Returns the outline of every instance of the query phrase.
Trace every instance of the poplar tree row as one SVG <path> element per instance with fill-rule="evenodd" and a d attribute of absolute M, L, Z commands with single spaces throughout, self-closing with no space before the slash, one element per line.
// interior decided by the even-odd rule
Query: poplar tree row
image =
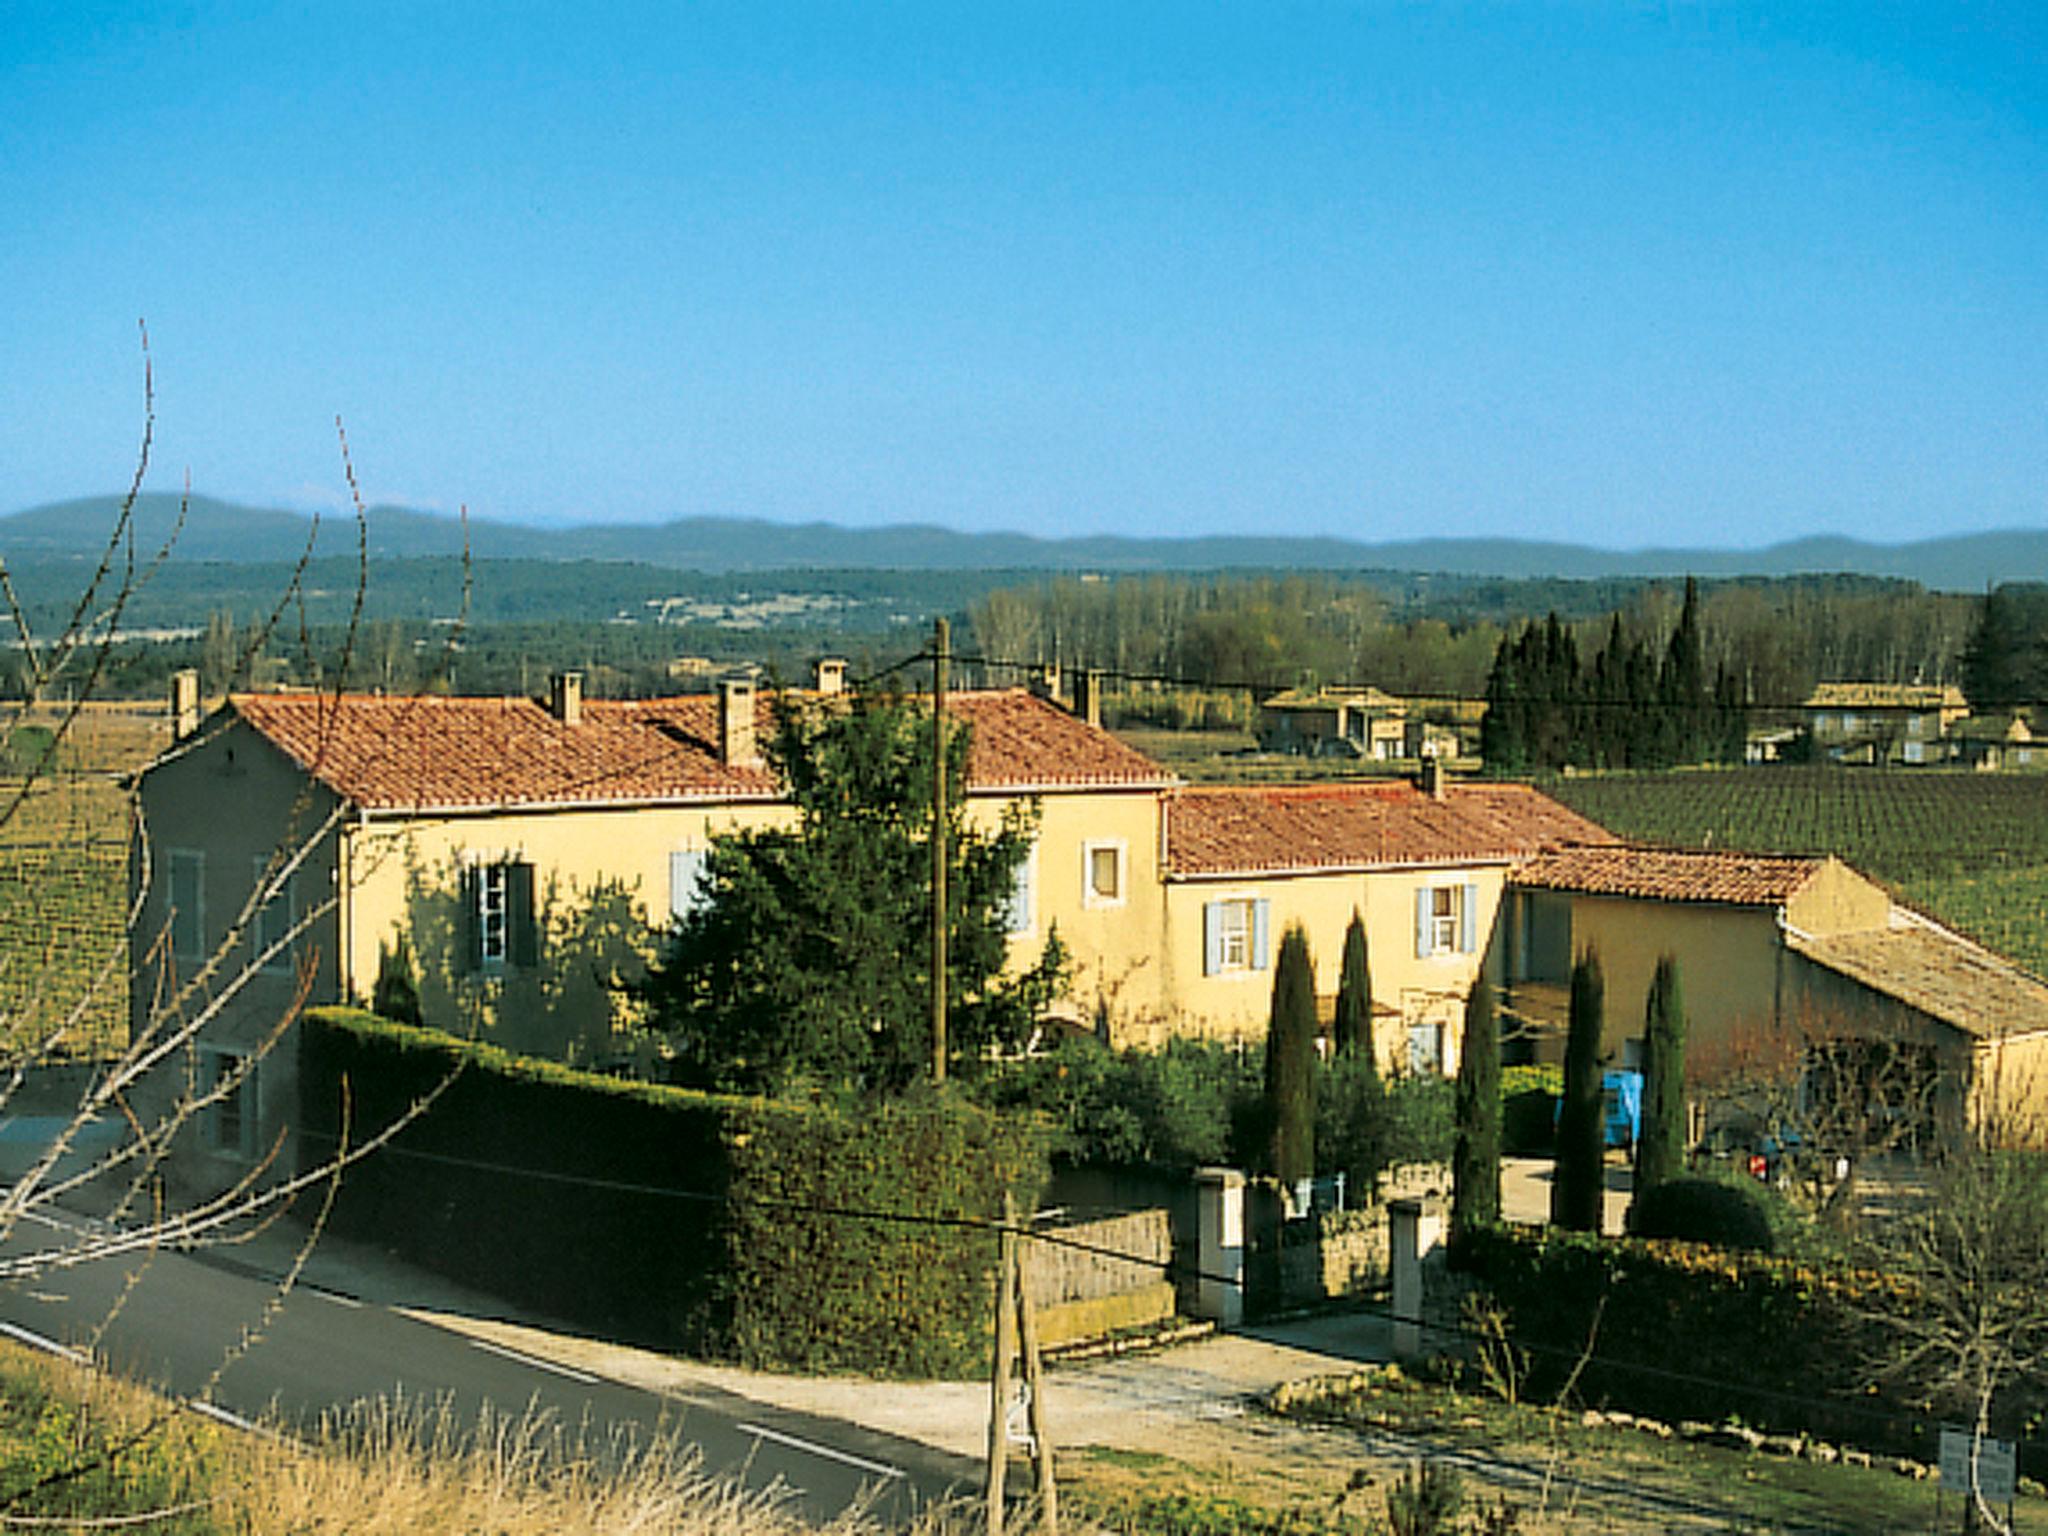
<path fill-rule="evenodd" d="M 1482 753 L 1490 773 L 1510 774 L 1578 768 L 1658 768 L 1702 762 L 1741 762 L 1747 730 L 1745 688 L 1724 665 L 1708 683 L 1695 580 L 1688 579 L 1681 613 L 1660 658 L 1646 640 L 1629 632 L 1616 612 L 1604 643 L 1587 665 L 1582 663 L 1575 635 L 1556 614 L 1501 639 L 1486 688 L 1487 710 L 1481 729 Z"/>

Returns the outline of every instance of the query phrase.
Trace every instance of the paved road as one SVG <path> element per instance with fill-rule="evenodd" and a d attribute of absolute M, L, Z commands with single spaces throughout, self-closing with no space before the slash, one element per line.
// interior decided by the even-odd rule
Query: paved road
<path fill-rule="evenodd" d="M 738 1472 L 751 1487 L 784 1484 L 803 1511 L 823 1522 L 865 1496 L 885 1518 L 907 1518 L 920 1503 L 971 1487 L 978 1473 L 972 1464 L 908 1441 L 837 1422 L 781 1411 L 705 1389 L 682 1396 L 651 1392 L 507 1350 L 339 1294 L 302 1288 L 289 1295 L 254 1347 L 228 1365 L 201 1410 L 237 1423 L 266 1419 L 294 1428 L 315 1425 L 322 1414 L 359 1400 L 402 1395 L 409 1402 L 447 1399 L 461 1423 L 472 1424 L 485 1405 L 516 1417 L 531 1404 L 553 1412 L 564 1425 L 589 1425 L 598 1444 L 616 1426 L 645 1434 L 669 1424 L 701 1448 L 707 1469 Z M 0 1287 L 0 1333 L 43 1347 L 83 1344 L 111 1313 L 96 1356 L 124 1374 L 187 1399 L 196 1397 L 276 1294 L 274 1285 L 208 1257 L 166 1253 L 147 1258 L 103 1261 Z M 53 1247 L 64 1234 L 26 1221 L 4 1245 L 9 1253 Z M 134 1281 L 117 1312 L 113 1304 Z"/>

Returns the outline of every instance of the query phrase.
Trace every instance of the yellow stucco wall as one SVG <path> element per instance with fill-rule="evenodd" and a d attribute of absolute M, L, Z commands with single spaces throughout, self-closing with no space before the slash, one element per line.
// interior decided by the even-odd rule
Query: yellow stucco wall
<path fill-rule="evenodd" d="M 1837 859 L 1829 858 L 1801 891 L 1796 892 L 1786 904 L 1786 918 L 1792 926 L 1817 935 L 1867 930 L 1885 926 L 1892 906 L 1887 892 Z"/>
<path fill-rule="evenodd" d="M 1659 957 L 1670 953 L 1677 961 L 1692 1041 L 1704 1042 L 1744 1021 L 1770 1017 L 1777 995 L 1781 948 L 1774 911 L 1765 908 L 1637 900 L 1573 894 L 1570 898 L 1572 960 L 1591 948 L 1598 954 L 1605 985 L 1603 1051 L 1619 1066 L 1628 1058 L 1627 1043 L 1642 1037 L 1650 983 Z M 1552 1058 L 1560 1046 L 1550 1041 Z"/>
<path fill-rule="evenodd" d="M 206 1086 L 210 1059 L 222 1051 L 255 1060 L 240 1097 L 248 1115 L 241 1149 L 218 1147 L 205 1116 L 181 1132 L 172 1177 L 195 1188 L 222 1187 L 241 1177 L 293 1122 L 297 1096 L 294 1053 L 267 1049 L 298 998 L 302 965 L 315 1001 L 335 995 L 338 946 L 332 797 L 314 788 L 253 732 L 236 724 L 198 749 L 157 766 L 142 780 L 141 799 L 149 860 L 145 868 L 140 845 L 130 867 L 133 890 L 142 900 L 130 978 L 130 1038 L 164 1040 L 185 1021 L 204 1020 L 204 1029 L 134 1090 L 135 1110 L 149 1124 Z M 303 928 L 287 949 L 265 965 L 256 965 L 258 925 L 244 922 L 248 905 L 272 859 L 298 860 L 289 901 Z M 198 853 L 199 946 L 176 954 L 169 939 L 173 861 Z M 286 1142 L 274 1166 L 288 1172 L 295 1166 L 296 1149 Z M 280 936 L 295 923 L 280 920 L 272 931 Z M 239 923 L 244 931 L 233 945 L 227 937 Z"/>
<path fill-rule="evenodd" d="M 1273 976 L 1270 964 L 1285 928 L 1299 921 L 1309 938 L 1317 992 L 1326 1012 L 1339 986 L 1344 934 L 1355 910 L 1365 919 L 1375 1010 L 1375 1047 L 1384 1070 L 1406 1068 L 1410 1026 L 1439 1025 L 1441 1069 L 1455 1073 L 1465 1002 L 1474 980 L 1491 953 L 1506 872 L 1501 866 L 1300 875 L 1280 878 L 1178 880 L 1161 886 L 1161 987 L 1157 1014 L 1132 1019 L 1134 1043 L 1157 1044 L 1174 1031 L 1224 1039 L 1263 1040 L 1269 1017 Z M 1205 975 L 1205 908 L 1214 901 L 1267 900 L 1269 967 Z M 1419 958 L 1416 941 L 1418 892 L 1437 887 L 1474 887 L 1472 944 Z"/>

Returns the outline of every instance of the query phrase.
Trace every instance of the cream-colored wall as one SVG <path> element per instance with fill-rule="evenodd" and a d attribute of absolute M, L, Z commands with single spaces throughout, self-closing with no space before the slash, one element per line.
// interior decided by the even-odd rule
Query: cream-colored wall
<path fill-rule="evenodd" d="M 1408 1027 L 1426 1022 L 1442 1025 L 1444 1072 L 1456 1072 L 1465 1002 L 1473 982 L 1490 957 L 1505 878 L 1503 867 L 1488 867 L 1319 874 L 1274 878 L 1181 880 L 1161 887 L 1161 1010 L 1154 1031 L 1136 1034 L 1134 1043 L 1159 1043 L 1168 1031 L 1227 1039 L 1263 1040 L 1270 1012 L 1273 969 L 1281 936 L 1292 923 L 1301 923 L 1309 939 L 1317 993 L 1326 1013 L 1339 985 L 1344 935 L 1355 910 L 1364 918 L 1375 1009 L 1375 1048 L 1385 1070 L 1405 1069 Z M 1212 901 L 1261 898 L 1269 902 L 1268 967 L 1205 976 L 1205 906 Z M 1426 957 L 1416 955 L 1416 907 L 1419 891 L 1434 886 L 1462 887 L 1475 886 L 1474 947 Z"/>
<path fill-rule="evenodd" d="M 1042 795 L 1036 798 L 1037 828 L 1032 854 L 1032 923 L 1012 938 L 1012 962 L 1019 967 L 1035 963 L 1054 927 L 1071 958 L 1071 980 L 1064 1010 L 1074 1021 L 1091 1025 L 1101 1011 L 1115 1021 L 1126 1016 L 1155 1018 L 1161 1007 L 1159 795 L 1152 791 L 1096 791 Z M 1120 903 L 1100 904 L 1087 895 L 1085 857 L 1088 846 L 1105 843 L 1121 845 L 1124 853 L 1124 894 Z M 979 827 L 994 828 L 1009 802 L 1006 798 L 977 796 L 970 800 L 970 817 Z"/>
<path fill-rule="evenodd" d="M 345 994 L 368 998 L 378 973 L 381 950 L 406 933 L 413 951 L 423 1013 L 429 1024 L 479 1033 L 512 1050 L 584 1061 L 600 1060 L 629 1048 L 632 999 L 604 982 L 642 975 L 669 915 L 670 853 L 708 847 L 715 836 L 791 822 L 794 813 L 786 805 L 729 805 L 502 812 L 474 816 L 373 818 L 351 828 L 343 845 L 347 884 Z M 459 955 L 461 871 L 468 865 L 512 861 L 534 866 L 536 920 L 541 934 L 539 964 L 530 971 L 507 965 L 468 973 Z"/>
<path fill-rule="evenodd" d="M 1691 1041 L 1704 1044 L 1744 1021 L 1769 1021 L 1777 1004 L 1781 944 L 1773 909 L 1574 895 L 1571 899 L 1571 951 L 1574 962 L 1590 947 L 1597 952 L 1605 984 L 1603 1050 L 1619 1066 L 1624 1058 L 1624 1042 L 1642 1037 L 1650 984 L 1659 958 L 1668 953 L 1677 960 Z"/>
<path fill-rule="evenodd" d="M 334 996 L 338 950 L 334 834 L 322 831 L 333 811 L 333 797 L 312 788 L 276 751 L 244 726 L 231 725 L 202 747 L 151 769 L 141 780 L 140 795 L 151 865 L 145 871 L 139 851 L 130 868 L 135 893 L 143 898 L 130 975 L 130 1037 L 162 1040 L 183 1021 L 205 1017 L 203 1037 L 172 1056 L 135 1089 L 136 1108 L 144 1123 L 155 1123 L 198 1084 L 206 1050 L 217 1047 L 259 1059 L 242 1097 L 255 1103 L 252 1143 L 264 1155 L 295 1118 L 297 1093 L 294 1051 L 268 1048 L 298 997 L 299 966 L 309 967 L 312 1001 Z M 286 957 L 256 967 L 253 925 L 231 946 L 225 943 L 258 885 L 258 865 L 281 853 L 300 862 L 294 878 L 297 908 L 306 921 Z M 180 848 L 202 853 L 203 958 L 172 955 L 167 934 L 171 853 Z M 213 1149 L 197 1124 L 181 1133 L 171 1170 L 177 1183 L 203 1190 L 223 1187 L 247 1173 L 249 1160 Z M 273 1167 L 287 1173 L 295 1167 L 296 1149 L 287 1144 Z M 211 977 L 176 1001 L 211 961 Z"/>
<path fill-rule="evenodd" d="M 1786 920 L 1794 927 L 1815 935 L 1862 931 L 1883 927 L 1889 919 L 1892 901 L 1884 890 L 1835 858 L 1830 858 L 1786 904 Z"/>

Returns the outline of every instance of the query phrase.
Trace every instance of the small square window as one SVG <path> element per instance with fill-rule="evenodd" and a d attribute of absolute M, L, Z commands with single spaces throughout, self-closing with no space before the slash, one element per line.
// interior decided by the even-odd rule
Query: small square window
<path fill-rule="evenodd" d="M 1084 847 L 1084 906 L 1109 906 L 1122 904 L 1124 897 L 1125 875 L 1125 845 L 1121 842 L 1090 843 Z"/>

